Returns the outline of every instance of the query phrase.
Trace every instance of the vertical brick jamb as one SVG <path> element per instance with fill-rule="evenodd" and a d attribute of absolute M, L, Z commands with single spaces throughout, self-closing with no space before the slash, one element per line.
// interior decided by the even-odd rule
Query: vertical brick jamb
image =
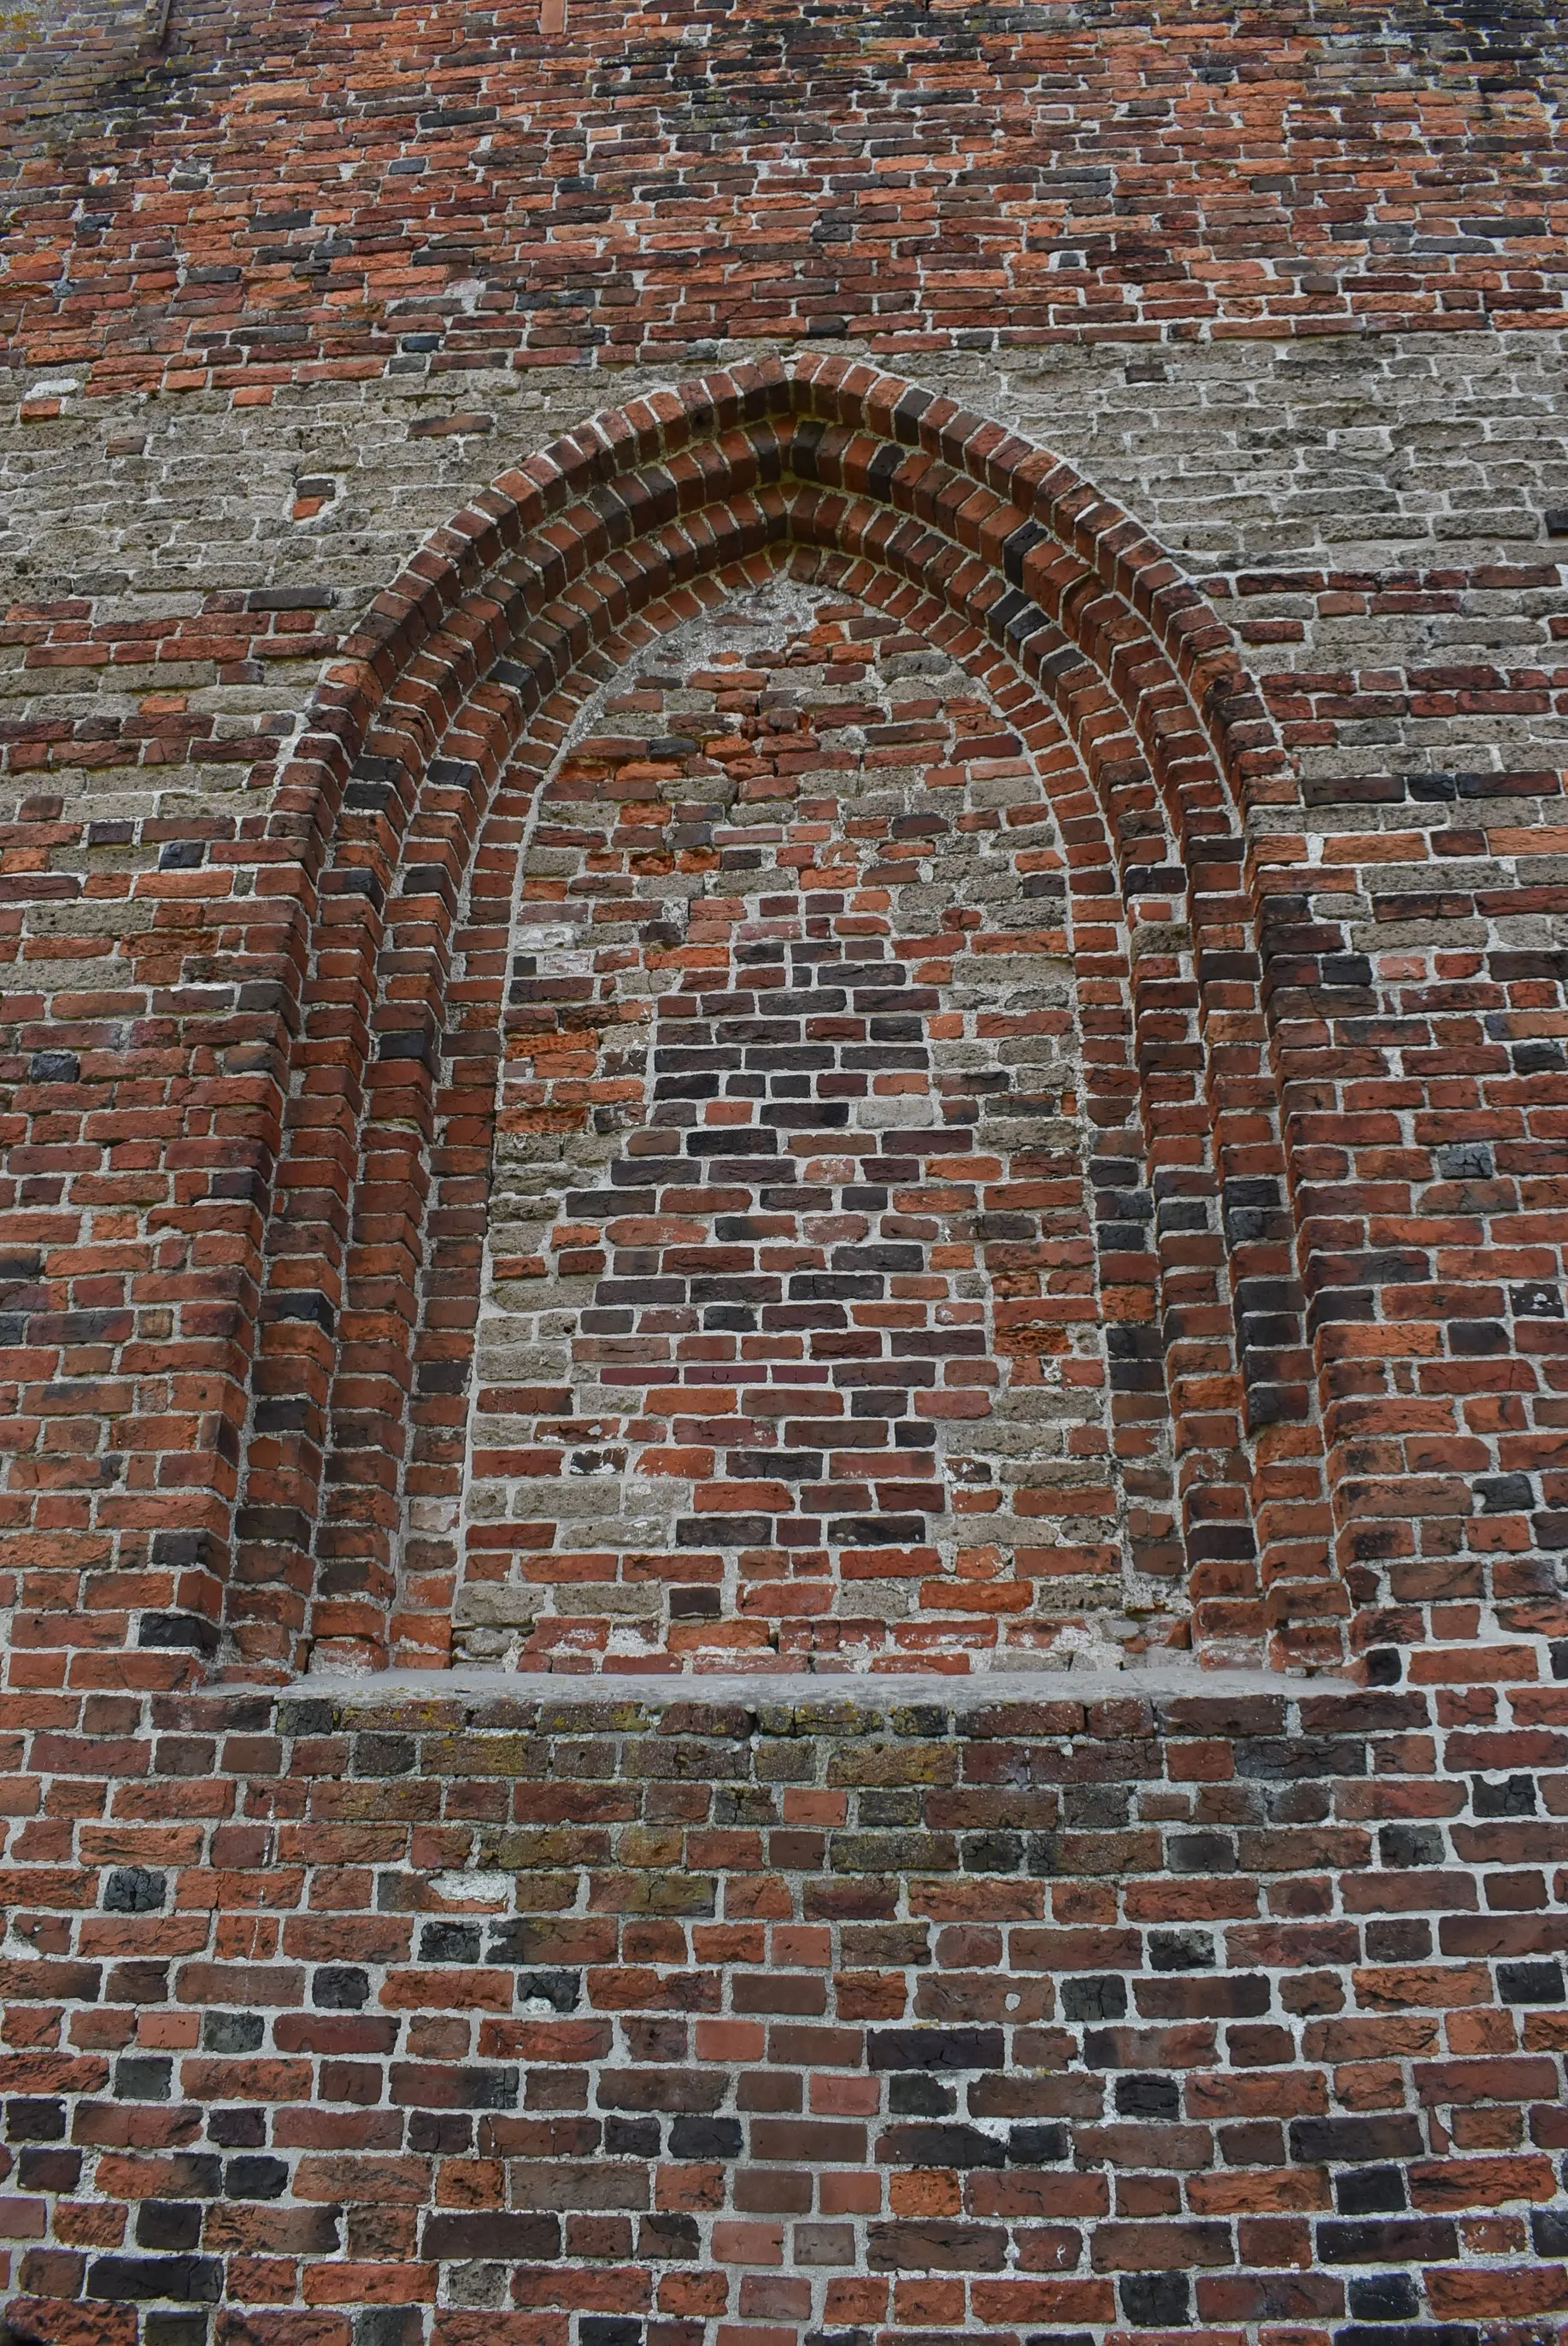
<path fill-rule="evenodd" d="M 1226 1201 L 1247 1418 L 1257 1458 L 1257 1511 L 1272 1651 L 1285 1667 L 1331 1668 L 1347 1659 L 1350 1594 L 1330 1541 L 1333 1460 L 1326 1450 L 1319 1387 L 1308 1333 L 1305 1285 L 1308 1243 L 1298 1203 L 1295 1137 L 1285 1076 L 1288 1038 L 1268 969 L 1266 938 L 1268 872 L 1249 830 L 1235 904 L 1247 966 L 1236 965 L 1234 1015 L 1247 1028 L 1254 1106 L 1245 1162 L 1239 1151 Z M 1237 792 L 1246 820 L 1255 809 L 1297 802 L 1300 788 L 1258 701 L 1237 676 L 1228 693 Z"/>
<path fill-rule="evenodd" d="M 1349 1596 L 1329 1549 L 1328 1468 L 1305 1322 L 1305 1298 L 1288 1109 L 1282 1092 L 1281 1048 L 1262 944 L 1266 880 L 1247 820 L 1254 807 L 1294 801 L 1298 786 L 1258 696 L 1234 659 L 1227 638 L 1206 616 L 1195 634 L 1195 695 L 1211 716 L 1211 729 L 1243 814 L 1240 831 L 1216 848 L 1208 873 L 1210 944 L 1206 946 L 1204 996 L 1209 1020 L 1211 1079 L 1223 1100 L 1221 1193 L 1233 1321 L 1241 1376 L 1240 1402 L 1253 1466 L 1253 1519 L 1258 1556 L 1260 1626 L 1271 1658 L 1285 1668 L 1320 1668 L 1343 1663 Z"/>
<path fill-rule="evenodd" d="M 496 1070 L 510 944 L 513 874 L 540 769 L 527 755 L 540 733 L 537 719 L 532 733 L 508 758 L 494 793 L 484 790 L 479 768 L 472 768 L 449 816 L 471 853 L 453 857 L 459 891 L 452 951 L 443 960 L 446 984 L 432 994 L 433 1142 L 429 1151 L 428 1199 L 421 1223 L 410 1225 L 422 1241 L 408 1295 L 414 1330 L 406 1443 L 392 1540 L 382 1565 L 395 1584 L 389 1649 L 392 1659 L 438 1665 L 449 1655 L 455 1579 L 451 1526 L 461 1489 L 468 1406 L 469 1372 L 494 1139 Z M 484 705 L 498 759 L 516 720 L 508 704 L 514 689 L 493 678 L 474 698 Z M 312 1627 L 319 1637 L 339 1633 L 320 1606 Z"/>
<path fill-rule="evenodd" d="M 1140 578 L 1128 550 L 1136 549 L 1156 582 L 1168 583 L 1171 568 L 1117 516 L 1108 522 L 1088 491 L 1052 474 L 1040 484 L 1039 498 L 1058 533 L 1093 558 L 1105 596 L 1076 583 L 1072 590 L 1096 660 L 1115 681 L 1156 787 L 1149 802 L 1120 817 L 1118 830 L 1136 821 L 1146 831 L 1145 856 L 1165 855 L 1165 865 L 1129 863 L 1123 882 L 1135 912 L 1141 1067 L 1149 1077 L 1150 1187 L 1164 1312 L 1161 1335 L 1177 1434 L 1179 1491 L 1198 1642 L 1211 1659 L 1259 1659 L 1263 1649 L 1251 1487 L 1234 1345 L 1228 1324 L 1224 1234 L 1214 1227 L 1226 1134 L 1216 1095 L 1217 1064 L 1201 1011 L 1197 967 L 1206 946 L 1205 876 L 1224 856 L 1230 823 L 1225 786 L 1189 698 L 1148 640 L 1128 631 Z"/>
<path fill-rule="evenodd" d="M 300 984 L 300 1027 L 290 1059 L 283 1143 L 267 1239 L 244 1485 L 239 1495 L 226 1609 L 232 1669 L 244 1676 L 286 1677 L 298 1666 L 316 1577 L 315 1525 L 330 1437 L 329 1396 L 337 1361 L 343 1269 L 387 890 L 397 865 L 410 797 L 409 763 L 421 753 L 393 714 L 377 716 L 441 611 L 458 599 L 458 571 L 426 556 L 417 558 L 406 585 L 382 597 L 323 686 L 317 710 L 326 740 L 310 742 L 289 776 L 274 820 L 306 834 L 305 876 L 314 901 L 311 942 Z M 414 600 L 415 578 L 424 585 L 425 607 Z"/>
<path fill-rule="evenodd" d="M 1156 760 L 1180 808 L 1175 827 L 1187 840 L 1189 914 L 1213 1152 L 1211 1197 L 1218 1219 L 1220 1280 L 1240 1377 L 1223 1402 L 1250 1486 L 1244 1519 L 1235 1507 L 1215 1514 L 1195 1578 L 1214 1658 L 1269 1656 L 1284 1667 L 1324 1668 L 1342 1659 L 1347 1593 L 1329 1554 L 1327 1495 L 1281 1125 L 1278 1058 L 1258 955 L 1258 873 L 1245 823 L 1253 804 L 1295 800 L 1298 786 L 1268 714 L 1207 604 L 1147 543 L 1129 548 L 1125 530 L 1106 541 L 1124 549 L 1111 568 L 1126 600 L 1155 621 L 1187 689 L 1160 719 Z M 1144 556 L 1132 571 L 1122 556 L 1132 550 Z"/>

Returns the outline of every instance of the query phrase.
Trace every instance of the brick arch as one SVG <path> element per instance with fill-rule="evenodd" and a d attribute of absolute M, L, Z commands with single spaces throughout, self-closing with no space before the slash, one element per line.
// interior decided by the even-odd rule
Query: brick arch
<path fill-rule="evenodd" d="M 1246 801 L 1295 795 L 1281 752 L 1223 629 L 1158 549 L 1064 465 L 995 425 L 872 368 L 810 360 L 738 370 L 598 417 L 501 480 L 421 551 L 327 680 L 284 814 L 312 825 L 318 894 L 268 1258 L 246 1487 L 239 1513 L 228 1617 L 239 1668 L 269 1676 L 297 1665 L 312 1643 L 372 1665 L 386 1656 L 418 1323 L 431 1331 L 427 1219 L 453 941 L 461 907 L 489 885 L 479 852 L 483 819 L 522 742 L 538 771 L 582 674 L 656 602 L 677 610 L 695 580 L 795 547 L 842 561 L 932 603 L 985 646 L 992 666 L 1055 709 L 1092 782 L 1113 885 L 1135 924 L 1186 931 L 1174 955 L 1145 954 L 1137 1046 L 1150 1170 L 1176 1207 L 1163 1241 L 1161 1324 L 1199 1628 L 1209 1654 L 1337 1658 L 1341 1601 L 1316 1535 L 1296 1536 L 1320 1489 L 1282 1219 L 1283 1175 L 1237 813 Z M 1235 1322 L 1245 1280 L 1269 1281 L 1269 1342 L 1245 1392 Z M 1225 1171 L 1247 1185 L 1227 1267 L 1215 1212 Z M 1268 1426 L 1286 1468 L 1273 1494 L 1244 1436 Z"/>

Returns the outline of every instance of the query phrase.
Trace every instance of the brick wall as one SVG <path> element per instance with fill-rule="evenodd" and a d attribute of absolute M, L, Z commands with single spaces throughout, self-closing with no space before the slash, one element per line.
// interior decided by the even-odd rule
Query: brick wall
<path fill-rule="evenodd" d="M 493 9 L 84 5 L 0 15 L 0 351 L 15 392 L 0 444 L 0 1602 L 5 1606 L 0 2300 L 18 2346 L 1549 2346 L 1568 2312 L 1565 2034 L 1564 896 L 1563 38 L 1543 5 L 1200 15 L 1147 5 Z"/>
<path fill-rule="evenodd" d="M 1502 2306 L 1522 2339 L 1553 2323 L 1562 1875 L 1553 1870 L 1563 1637 L 1553 1442 L 1562 1335 L 1549 954 L 1511 923 L 1551 908 L 1552 791 L 1539 776 L 1302 783 L 1206 601 L 1059 464 L 902 382 L 830 362 L 753 371 L 606 420 L 502 484 L 348 638 L 261 821 L 178 831 L 119 883 L 69 879 L 69 826 L 20 835 L 18 964 L 50 958 L 95 902 L 167 1021 L 165 1092 L 127 1090 L 119 1033 L 22 1027 L 35 1124 L 18 1148 L 15 1522 L 15 2126 L 25 2129 L 17 2334 L 56 2341 L 463 2338 L 473 2321 L 708 2320 L 715 2330 L 1095 2335 L 1108 2327 L 1453 2341 Z M 195 1692 L 202 1674 L 445 1651 L 575 1670 L 760 1667 L 1178 1660 L 1187 1609 L 1211 1658 L 1355 1659 L 1367 1693 L 1108 1696 L 1101 1702 L 886 1696 L 699 1714 L 683 1703 L 558 1713 L 519 1696 L 391 1696 L 363 1715 L 326 1697 Z M 1429 838 L 1473 892 L 1380 939 Z M 832 1421 L 932 1459 L 921 1480 L 863 1478 L 865 1442 L 813 1453 L 803 1430 Z M 249 648 L 318 626 L 319 607 L 262 592 L 225 621 Z M 314 1862 L 269 1835 L 312 1802 L 353 1821 Z M 437 1882 L 394 1891 L 352 1837 L 361 1828 Z M 74 659 L 100 648 L 71 613 L 22 648 Z M 364 2153 L 330 2198 L 313 2160 Z"/>
<path fill-rule="evenodd" d="M 657 353 L 703 364 L 723 337 L 863 338 L 882 352 L 1115 336 L 1308 334 L 1399 324 L 1443 330 L 1561 322 L 1563 29 L 1543 0 L 1515 0 L 1487 14 L 1443 5 L 1207 17 L 1196 10 L 1097 0 L 1071 19 L 1032 4 L 972 12 L 898 0 L 820 16 L 789 5 L 624 7 L 572 0 L 563 36 L 524 4 L 454 19 L 414 7 L 281 5 L 259 20 L 178 0 L 158 54 L 134 15 L 87 8 L 39 45 L 10 112 L 18 258 L 6 323 L 32 364 L 89 361 L 107 382 L 276 386 L 305 368 L 351 376 L 439 354 L 457 372 L 494 361 L 535 370 Z"/>
<path fill-rule="evenodd" d="M 1435 2346 L 1551 2338 L 1566 2287 L 1562 1872 L 1566 1691 L 972 1698 L 966 1708 L 930 1684 L 884 1697 L 625 1700 L 465 1694 L 27 1698 L 9 1712 L 24 1787 L 4 2079 L 17 2336 L 98 2346 L 406 2346 L 406 2341 L 781 2346 L 799 2339 L 1082 2339 L 1109 2332 Z"/>

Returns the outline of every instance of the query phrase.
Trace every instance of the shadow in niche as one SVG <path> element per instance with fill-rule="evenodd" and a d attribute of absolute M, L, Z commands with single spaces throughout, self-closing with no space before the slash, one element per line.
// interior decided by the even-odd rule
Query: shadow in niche
<path fill-rule="evenodd" d="M 778 581 L 689 622 L 600 689 L 545 784 L 518 916 L 475 1378 L 457 1656 L 516 1668 L 894 1668 L 1119 1660 L 1182 1634 L 1164 1444 L 1125 1375 L 1115 1417 L 1090 1176 L 1114 1212 L 1139 1216 L 1135 1086 L 1106 1080 L 1128 1067 L 1125 944 L 1113 900 L 1084 896 L 1070 929 L 1064 838 L 1088 784 L 1059 725 L 1033 697 L 1014 723 L 953 658 L 889 614 L 829 590 Z"/>

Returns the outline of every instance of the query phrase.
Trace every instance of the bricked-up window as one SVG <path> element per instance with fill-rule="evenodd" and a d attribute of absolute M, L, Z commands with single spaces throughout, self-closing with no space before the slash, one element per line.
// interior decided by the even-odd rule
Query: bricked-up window
<path fill-rule="evenodd" d="M 542 791 L 516 919 L 470 1433 L 456 1650 L 470 1660 L 615 1666 L 663 1657 L 801 1668 L 1101 1654 L 1171 1637 L 1178 1560 L 1156 1505 L 1167 1488 L 1161 1412 L 1112 1423 L 1103 1300 L 1093 1239 L 1085 1088 L 1125 1056 L 1125 968 L 1106 931 L 1068 938 L 1062 812 L 1087 805 L 1076 753 L 1036 700 L 1021 733 L 962 665 L 881 610 L 779 582 L 688 622 L 626 663 L 585 709 Z"/>

